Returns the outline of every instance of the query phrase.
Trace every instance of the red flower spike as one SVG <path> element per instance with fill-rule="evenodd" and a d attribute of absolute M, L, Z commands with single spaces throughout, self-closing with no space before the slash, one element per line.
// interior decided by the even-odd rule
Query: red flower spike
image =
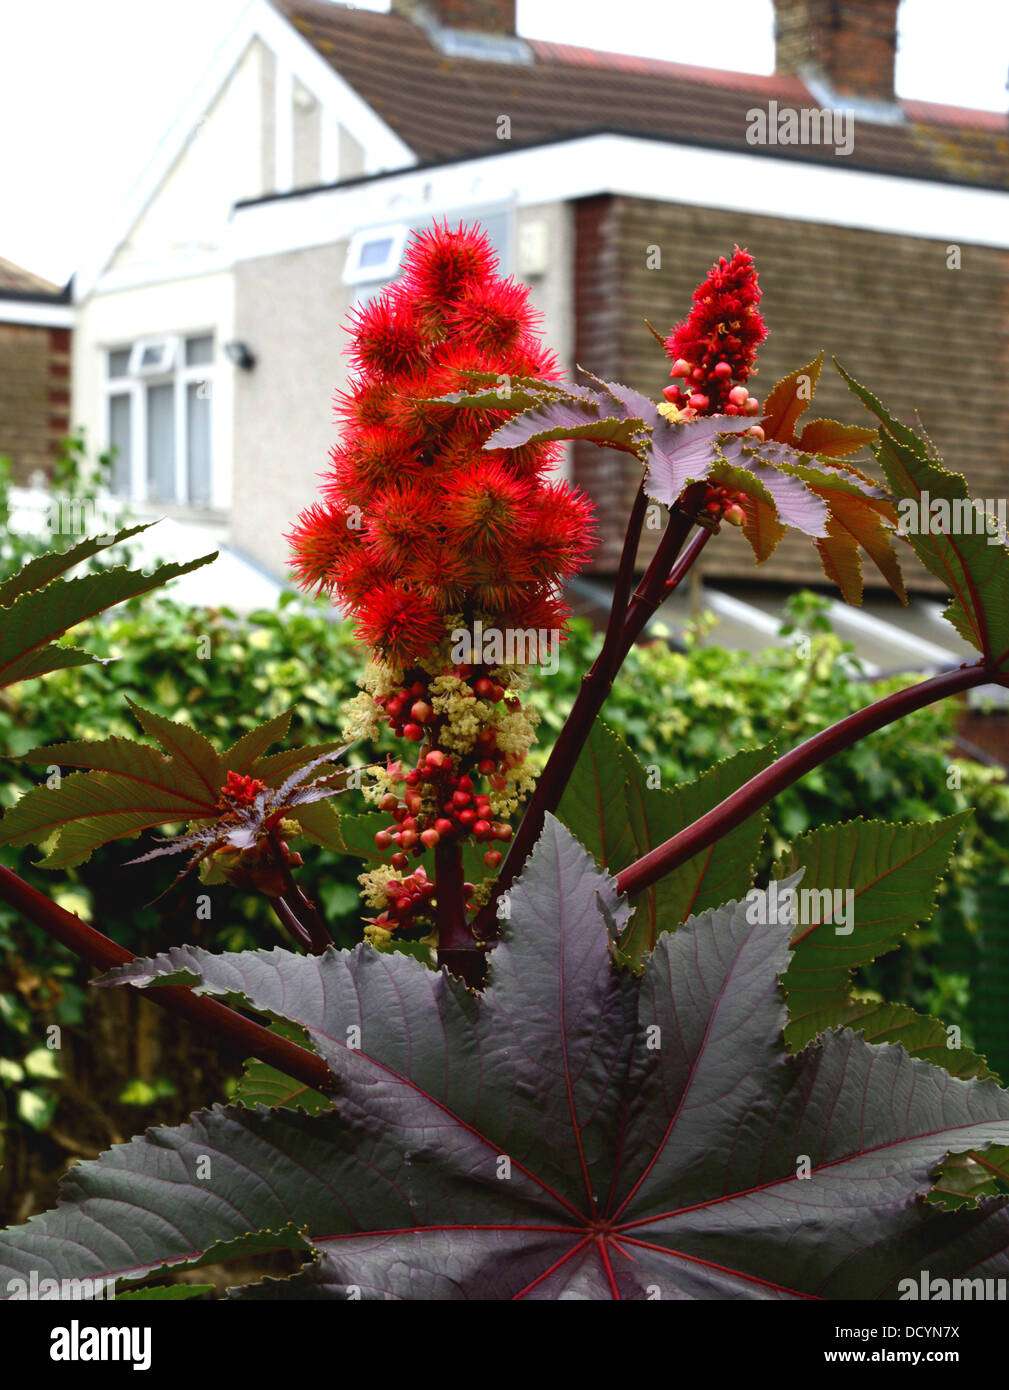
<path fill-rule="evenodd" d="M 219 804 L 227 808 L 254 806 L 258 795 L 266 790 L 266 784 L 260 780 L 230 771 L 227 775 L 226 782 L 220 793 Z"/>
<path fill-rule="evenodd" d="M 754 261 L 747 251 L 735 247 L 731 260 L 722 257 L 695 292 L 689 317 L 678 325 L 665 341 L 666 353 L 673 363 L 671 375 L 693 382 L 690 403 L 699 414 L 722 413 L 728 403 L 741 404 L 734 383 L 745 383 L 754 370 L 758 346 L 766 336 L 766 328 L 757 307 L 761 296 Z"/>

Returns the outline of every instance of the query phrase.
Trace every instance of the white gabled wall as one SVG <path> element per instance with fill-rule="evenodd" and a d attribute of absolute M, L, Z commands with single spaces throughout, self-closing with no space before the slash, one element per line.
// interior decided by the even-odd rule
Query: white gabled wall
<path fill-rule="evenodd" d="M 234 203 L 260 195 L 414 163 L 414 154 L 267 0 L 251 0 L 239 23 L 218 51 L 191 100 L 153 156 L 122 213 L 116 231 L 75 277 L 76 325 L 72 372 L 72 421 L 85 427 L 92 451 L 107 444 L 104 381 L 107 349 L 166 333 L 189 335 L 212 332 L 218 345 L 213 382 L 214 508 L 228 509 L 232 497 L 235 369 L 219 349 L 234 336 Z"/>
<path fill-rule="evenodd" d="M 237 200 L 275 190 L 264 178 L 263 144 L 268 133 L 264 119 L 264 74 L 270 55 L 259 40 L 252 40 L 225 85 L 197 125 L 156 194 L 117 251 L 97 288 L 114 287 L 122 272 L 129 271 L 136 280 L 145 271 L 162 274 L 172 269 L 185 271 L 192 258 L 229 254 L 232 207 Z"/>

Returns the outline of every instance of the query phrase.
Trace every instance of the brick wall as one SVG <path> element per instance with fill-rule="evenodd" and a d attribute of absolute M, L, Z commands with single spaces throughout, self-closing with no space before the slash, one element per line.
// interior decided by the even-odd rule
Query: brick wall
<path fill-rule="evenodd" d="M 575 345 L 574 362 L 606 380 L 619 380 L 624 355 L 626 315 L 620 299 L 625 271 L 621 262 L 618 200 L 606 194 L 576 203 L 574 267 Z M 625 522 L 638 485 L 633 460 L 614 451 L 580 441 L 573 446 L 573 480 L 590 495 L 596 505 L 601 542 L 595 554 L 593 568 L 604 573 L 614 572 L 618 565 Z"/>
<path fill-rule="evenodd" d="M 70 387 L 70 329 L 0 322 L 0 454 L 12 457 L 17 481 L 26 483 L 35 470 L 49 468 L 55 459 L 59 442 L 69 431 Z"/>
<path fill-rule="evenodd" d="M 976 496 L 1006 497 L 1009 483 L 1009 252 L 963 244 L 960 269 L 947 269 L 947 245 L 930 240 L 641 200 L 614 198 L 581 202 L 577 214 L 577 278 L 615 267 L 615 282 L 582 286 L 577 361 L 600 374 L 599 367 L 656 399 L 668 380 L 668 364 L 644 322 L 646 317 L 663 336 L 688 312 L 692 291 L 717 255 L 730 253 L 736 241 L 755 255 L 764 297 L 761 306 L 771 334 L 761 350 L 755 393 L 763 397 L 778 378 L 826 349 L 826 361 L 811 414 L 856 422 L 870 420 L 830 364 L 831 353 L 911 425 L 916 412 L 950 468 L 963 472 Z M 597 568 L 612 571 L 628 507 L 616 501 L 635 485 L 635 463 L 628 456 L 581 449 L 576 456 L 576 480 L 600 501 L 606 537 Z M 762 579 L 791 583 L 813 581 L 820 569 L 807 543 L 789 534 L 759 573 Z M 705 573 L 743 580 L 755 574 L 750 550 L 737 532 L 705 551 Z M 905 568 L 919 590 L 933 591 L 938 583 L 910 563 Z M 661 269 L 647 269 L 648 247 L 661 249 Z M 865 566 L 866 588 L 883 587 L 873 568 Z"/>

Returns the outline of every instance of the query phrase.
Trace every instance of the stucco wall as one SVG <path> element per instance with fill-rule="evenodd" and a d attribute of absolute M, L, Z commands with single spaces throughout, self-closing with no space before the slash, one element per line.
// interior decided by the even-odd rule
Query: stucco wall
<path fill-rule="evenodd" d="M 255 368 L 236 377 L 234 407 L 235 492 L 232 510 L 232 541 L 240 550 L 278 575 L 284 573 L 286 554 L 285 533 L 300 510 L 316 498 L 317 474 L 324 470 L 337 431 L 332 419 L 332 398 L 347 376 L 341 353 L 346 339 L 340 328 L 350 306 L 350 289 L 341 282 L 347 242 L 243 262 L 236 267 L 235 332 L 258 357 Z"/>

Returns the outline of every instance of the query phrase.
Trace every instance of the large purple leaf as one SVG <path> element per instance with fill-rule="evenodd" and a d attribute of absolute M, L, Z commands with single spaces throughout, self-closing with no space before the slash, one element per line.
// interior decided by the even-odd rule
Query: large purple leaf
<path fill-rule="evenodd" d="M 752 923 L 746 903 L 714 909 L 661 938 L 639 977 L 616 970 L 608 958 L 624 912 L 609 881 L 560 823 L 550 818 L 535 854 L 509 896 L 508 918 L 484 997 L 400 954 L 381 955 L 368 947 L 310 958 L 277 951 L 218 956 L 188 946 L 114 972 L 134 984 L 187 983 L 301 1025 L 332 1071 L 336 1110 L 311 1116 L 292 1109 L 217 1107 L 176 1128 L 152 1131 L 67 1174 L 59 1207 L 0 1237 L 0 1286 L 34 1268 L 48 1277 L 146 1276 L 168 1266 L 300 1243 L 313 1253 L 300 1275 L 243 1290 L 237 1296 L 396 1299 L 894 1297 L 903 1278 L 1009 1276 L 1009 1213 L 999 1200 L 945 1214 L 920 1202 L 945 1152 L 1009 1140 L 1009 1096 L 991 1080 L 958 1080 L 894 1046 L 874 1046 L 842 1030 L 791 1058 L 784 1047 L 785 1007 L 779 979 L 788 962 L 788 925 Z"/>

